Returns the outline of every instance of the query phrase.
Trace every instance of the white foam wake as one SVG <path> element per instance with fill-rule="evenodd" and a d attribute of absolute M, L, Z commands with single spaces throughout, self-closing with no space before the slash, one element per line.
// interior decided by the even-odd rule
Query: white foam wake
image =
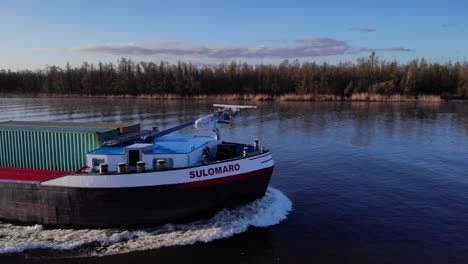
<path fill-rule="evenodd" d="M 245 232 L 249 226 L 265 227 L 277 224 L 286 218 L 292 207 L 291 201 L 279 190 L 269 187 L 264 197 L 234 210 L 223 210 L 211 219 L 193 222 L 188 224 L 168 224 L 154 228 L 134 230 L 118 229 L 84 229 L 80 230 L 66 229 L 44 229 L 39 225 L 26 227 L 13 225 L 0 222 L 0 254 L 21 252 L 32 249 L 71 250 L 93 244 L 93 248 L 88 251 L 87 255 L 96 256 L 118 254 L 141 250 L 145 250 L 177 245 L 185 245 L 200 242 L 208 242 L 218 239 L 226 238 L 238 233 Z"/>

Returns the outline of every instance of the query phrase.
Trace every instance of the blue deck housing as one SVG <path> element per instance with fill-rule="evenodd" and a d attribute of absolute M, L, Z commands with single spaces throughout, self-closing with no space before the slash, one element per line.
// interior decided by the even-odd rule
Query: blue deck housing
<path fill-rule="evenodd" d="M 199 148 L 214 140 L 211 136 L 190 135 L 182 134 L 170 134 L 154 139 L 153 144 L 153 148 L 151 152 L 145 152 L 145 154 L 186 154 L 191 152 L 195 149 Z M 125 146 L 105 146 L 89 152 L 89 154 L 106 155 L 125 155 Z"/>

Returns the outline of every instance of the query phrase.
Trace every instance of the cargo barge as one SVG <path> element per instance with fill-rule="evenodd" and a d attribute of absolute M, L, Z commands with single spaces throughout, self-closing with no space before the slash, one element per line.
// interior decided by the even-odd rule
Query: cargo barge
<path fill-rule="evenodd" d="M 253 108 L 249 106 L 215 105 L 218 109 L 211 115 L 162 131 L 155 129 L 141 131 L 139 125 L 130 124 L 112 125 L 107 124 L 43 122 L 20 122 L 16 121 L 0 122 L 0 219 L 12 222 L 43 225 L 49 227 L 134 227 L 151 226 L 173 222 L 183 222 L 208 217 L 225 208 L 232 208 L 261 197 L 265 194 L 274 166 L 271 152 L 260 145 L 258 140 L 254 140 L 253 144 L 235 143 L 221 140 L 218 125 L 230 122 L 240 109 Z M 213 136 L 179 134 L 174 132 L 192 126 L 213 130 Z"/>

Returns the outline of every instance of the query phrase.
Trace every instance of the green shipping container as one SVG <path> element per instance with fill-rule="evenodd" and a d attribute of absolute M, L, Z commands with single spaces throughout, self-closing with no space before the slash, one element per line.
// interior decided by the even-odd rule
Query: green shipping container
<path fill-rule="evenodd" d="M 6 121 L 8 122 L 0 122 L 0 166 L 23 168 L 65 171 L 76 171 L 86 164 L 85 157 L 86 153 L 102 146 L 103 142 L 109 140 L 119 135 L 122 127 L 129 127 L 124 125 L 111 125 L 91 123 L 75 123 Z"/>

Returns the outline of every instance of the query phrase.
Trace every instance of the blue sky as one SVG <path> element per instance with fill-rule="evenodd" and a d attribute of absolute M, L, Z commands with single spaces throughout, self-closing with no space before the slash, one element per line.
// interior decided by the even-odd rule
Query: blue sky
<path fill-rule="evenodd" d="M 463 61 L 468 57 L 468 1 L 398 1 L 367 1 L 253 1 L 194 1 L 107 1 L 103 0 L 97 1 L 6 1 L 0 0 L 0 69 L 32 69 L 43 68 L 47 65 L 65 66 L 68 60 L 73 66 L 79 66 L 83 62 L 115 62 L 123 56 L 138 61 L 191 61 L 198 64 L 215 64 L 226 61 L 245 61 L 251 63 L 278 63 L 285 59 L 292 60 L 336 63 L 349 61 L 353 62 L 360 57 L 368 57 L 371 51 L 375 51 L 379 59 L 394 60 L 404 63 L 410 60 L 423 57 L 432 62 Z"/>

